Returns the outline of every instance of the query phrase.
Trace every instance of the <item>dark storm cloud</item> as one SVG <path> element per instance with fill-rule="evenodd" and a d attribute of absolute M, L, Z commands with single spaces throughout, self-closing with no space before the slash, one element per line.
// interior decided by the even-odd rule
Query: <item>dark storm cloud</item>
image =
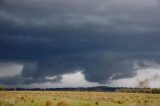
<path fill-rule="evenodd" d="M 44 77 L 51 76 L 57 76 L 58 80 L 62 74 L 73 72 L 82 69 L 88 81 L 103 83 L 109 80 L 110 77 L 116 74 L 118 75 L 113 78 L 119 78 L 131 76 L 134 74 L 133 62 L 138 61 L 141 66 L 145 66 L 143 60 L 154 60 L 159 62 L 158 54 L 160 51 L 160 35 L 160 17 L 159 13 L 160 7 L 158 0 L 142 0 L 138 1 L 126 0 L 99 0 L 101 1 L 93 0 L 45 0 L 47 1 L 39 0 L 13 0 L 15 1 L 7 0 L 3 1 L 0 1 L 0 59 L 2 60 L 20 62 L 25 65 L 24 66 L 21 74 L 17 76 L 0 78 L 0 83 L 9 85 L 20 84 L 26 84 L 44 82 L 49 81 Z"/>

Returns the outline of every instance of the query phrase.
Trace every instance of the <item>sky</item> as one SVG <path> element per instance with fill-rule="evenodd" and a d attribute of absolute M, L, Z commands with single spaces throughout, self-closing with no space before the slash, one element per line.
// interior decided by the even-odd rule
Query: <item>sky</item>
<path fill-rule="evenodd" d="M 43 87 L 41 88 L 50 87 L 76 87 L 99 86 L 103 85 L 110 86 L 135 87 L 152 87 L 160 88 L 160 17 L 160 0 L 81 0 L 6 0 L 0 0 L 0 85 L 8 87 Z"/>

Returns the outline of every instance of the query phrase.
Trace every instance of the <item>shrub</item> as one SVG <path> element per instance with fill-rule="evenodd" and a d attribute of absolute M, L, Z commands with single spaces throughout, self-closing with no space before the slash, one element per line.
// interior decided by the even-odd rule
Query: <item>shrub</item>
<path fill-rule="evenodd" d="M 118 100 L 117 103 L 119 104 L 123 104 L 124 102 L 120 100 Z"/>
<path fill-rule="evenodd" d="M 94 103 L 97 105 L 99 105 L 99 102 L 97 101 Z"/>
<path fill-rule="evenodd" d="M 9 103 L 5 106 L 15 106 L 14 103 Z"/>
<path fill-rule="evenodd" d="M 144 100 L 144 103 L 148 103 L 148 100 Z"/>
<path fill-rule="evenodd" d="M 32 98 L 31 103 L 34 103 L 34 100 Z"/>
<path fill-rule="evenodd" d="M 48 100 L 45 102 L 45 106 L 52 106 L 53 105 L 52 101 Z"/>
<path fill-rule="evenodd" d="M 70 106 L 69 102 L 65 101 L 61 101 L 57 103 L 57 106 Z"/>
<path fill-rule="evenodd" d="M 23 100 L 21 101 L 25 100 L 25 98 L 23 95 L 21 98 L 20 96 L 20 100 Z"/>

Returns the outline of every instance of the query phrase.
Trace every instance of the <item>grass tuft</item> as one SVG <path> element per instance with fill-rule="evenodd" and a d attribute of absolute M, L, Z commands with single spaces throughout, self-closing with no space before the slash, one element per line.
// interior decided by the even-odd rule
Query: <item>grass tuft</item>
<path fill-rule="evenodd" d="M 69 102 L 67 101 L 63 101 L 65 100 L 59 102 L 58 101 L 57 106 L 70 106 Z"/>
<path fill-rule="evenodd" d="M 45 102 L 45 106 L 52 106 L 53 104 L 54 103 L 50 100 L 48 100 Z"/>

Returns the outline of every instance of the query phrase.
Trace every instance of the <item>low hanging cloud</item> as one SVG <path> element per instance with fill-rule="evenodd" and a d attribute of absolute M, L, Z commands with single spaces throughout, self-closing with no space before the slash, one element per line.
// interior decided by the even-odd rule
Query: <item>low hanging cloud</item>
<path fill-rule="evenodd" d="M 159 84 L 160 78 L 160 64 L 154 63 L 156 62 L 150 61 L 152 62 L 148 62 L 146 63 L 150 66 L 146 67 L 142 67 L 137 65 L 137 64 L 133 66 L 136 67 L 135 71 L 135 75 L 134 75 L 131 77 L 122 78 L 118 79 L 114 79 L 112 78 L 116 76 L 116 75 L 111 78 L 110 81 L 110 85 L 113 86 L 129 87 L 133 87 L 136 88 L 134 87 L 143 88 L 159 88 L 160 86 L 160 82 Z"/>
<path fill-rule="evenodd" d="M 14 71 L 10 69 L 12 65 L 6 66 L 6 70 L 1 65 L 0 76 L 0 84 L 7 86 L 16 86 L 46 83 L 53 83 L 63 81 L 63 75 L 70 73 L 74 73 L 78 70 L 82 70 L 85 80 L 92 83 L 109 84 L 111 77 L 116 81 L 123 81 L 121 80 L 140 76 L 138 69 L 136 70 L 134 66 L 135 62 L 144 70 L 148 68 L 146 61 L 152 62 L 153 61 L 158 64 L 160 63 L 160 41 L 159 43 L 160 37 L 160 17 L 159 13 L 160 9 L 160 4 L 159 0 L 141 0 L 137 1 L 129 0 L 99 0 L 101 1 L 93 0 L 44 0 L 13 0 L 15 1 L 7 0 L 0 0 L 0 60 L 4 63 L 20 64 L 22 71 Z M 139 81 L 136 86 L 150 86 L 147 81 L 153 79 L 154 75 L 147 78 L 145 78 Z"/>
<path fill-rule="evenodd" d="M 55 88 L 59 87 L 57 88 L 70 87 L 89 87 L 98 86 L 101 84 L 89 82 L 86 80 L 84 75 L 82 71 L 78 70 L 80 71 L 78 71 L 74 73 L 70 73 L 60 76 L 62 77 L 61 81 L 57 82 L 48 82 L 50 81 L 43 83 L 38 83 L 40 84 L 35 83 L 28 85 L 21 85 L 24 87 L 28 87 L 33 88 L 37 87 L 42 88 Z M 54 79 L 56 77 L 50 77 L 50 79 Z"/>
<path fill-rule="evenodd" d="M 7 77 L 16 75 L 20 74 L 23 68 L 24 67 L 20 64 L 16 64 L 10 63 L 6 62 L 8 63 L 3 62 L 2 64 L 0 61 L 0 78 L 5 77 Z"/>

